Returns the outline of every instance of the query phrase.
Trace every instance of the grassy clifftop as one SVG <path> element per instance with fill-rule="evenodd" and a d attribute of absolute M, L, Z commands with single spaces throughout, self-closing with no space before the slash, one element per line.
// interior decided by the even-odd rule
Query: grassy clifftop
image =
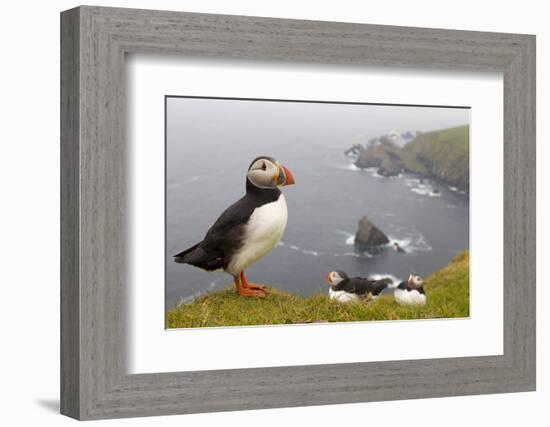
<path fill-rule="evenodd" d="M 329 300 L 327 293 L 320 293 L 307 297 L 298 296 L 272 289 L 265 299 L 244 298 L 237 295 L 232 287 L 205 295 L 188 304 L 183 304 L 166 312 L 166 328 L 177 328 L 256 325 L 358 321 L 465 317 L 469 317 L 469 252 L 465 251 L 457 256 L 445 267 L 429 275 L 426 280 L 427 305 L 420 307 L 403 307 L 396 304 L 392 295 L 384 295 L 375 301 L 342 304 Z"/>
<path fill-rule="evenodd" d="M 469 126 L 461 126 L 459 127 L 423 133 L 418 136 L 401 150 L 400 155 L 406 169 L 421 175 L 433 177 L 467 191 L 469 184 Z"/>

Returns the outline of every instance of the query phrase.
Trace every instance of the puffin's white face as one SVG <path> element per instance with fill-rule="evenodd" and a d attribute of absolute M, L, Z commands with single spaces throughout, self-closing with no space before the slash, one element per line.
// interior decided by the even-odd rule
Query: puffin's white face
<path fill-rule="evenodd" d="M 328 273 L 325 277 L 325 281 L 331 286 L 335 286 L 337 285 L 347 278 L 347 275 L 343 272 L 335 271 L 333 271 Z"/>
<path fill-rule="evenodd" d="M 274 159 L 266 156 L 262 156 L 253 161 L 248 170 L 247 176 L 249 181 L 255 186 L 259 188 L 272 189 L 282 186 L 294 184 L 294 178 L 289 170 L 285 166 L 281 165 Z"/>
<path fill-rule="evenodd" d="M 420 288 L 423 284 L 423 279 L 421 275 L 415 274 L 410 274 L 408 280 L 409 286 L 413 287 L 414 288 Z"/>

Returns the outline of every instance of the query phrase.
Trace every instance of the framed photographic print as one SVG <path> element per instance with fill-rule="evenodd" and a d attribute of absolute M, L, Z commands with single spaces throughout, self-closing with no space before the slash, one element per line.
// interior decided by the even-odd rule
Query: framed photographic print
<path fill-rule="evenodd" d="M 61 412 L 79 420 L 296 406 L 535 390 L 535 36 L 94 7 L 83 6 L 61 14 L 62 226 Z"/>

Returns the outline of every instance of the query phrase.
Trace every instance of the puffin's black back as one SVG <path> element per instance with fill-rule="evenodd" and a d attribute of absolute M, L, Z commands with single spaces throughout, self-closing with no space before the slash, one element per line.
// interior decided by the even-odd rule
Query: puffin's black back
<path fill-rule="evenodd" d="M 393 283 L 392 279 L 390 278 L 383 278 L 385 279 L 375 280 L 371 281 L 371 285 L 370 293 L 375 296 L 379 295 L 383 290 Z"/>
<path fill-rule="evenodd" d="M 225 269 L 231 260 L 232 255 L 241 248 L 245 234 L 245 227 L 255 209 L 265 204 L 277 201 L 281 193 L 279 189 L 263 189 L 256 187 L 247 179 L 246 195 L 225 210 L 206 234 L 202 241 L 174 256 L 174 261 L 180 263 L 187 263 L 209 271 L 220 269 Z"/>
<path fill-rule="evenodd" d="M 372 280 L 365 278 L 357 277 L 346 279 L 337 285 L 332 287 L 334 291 L 344 291 L 349 293 L 353 293 L 359 295 L 365 295 L 369 293 L 373 295 L 379 295 L 388 285 L 392 283 L 392 279 L 386 278 L 379 280 Z"/>

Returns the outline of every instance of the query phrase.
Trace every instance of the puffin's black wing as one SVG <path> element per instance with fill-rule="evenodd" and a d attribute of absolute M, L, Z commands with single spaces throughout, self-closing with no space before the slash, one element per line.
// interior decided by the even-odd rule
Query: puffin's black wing
<path fill-rule="evenodd" d="M 184 260 L 188 255 L 194 251 L 199 247 L 200 243 L 197 243 L 191 247 L 175 255 L 174 256 L 174 261 L 179 263 L 183 263 L 185 262 Z"/>
<path fill-rule="evenodd" d="M 373 296 L 377 296 L 378 295 L 393 282 L 391 278 L 383 278 L 385 279 L 375 280 L 371 280 L 370 283 L 370 292 Z"/>
<path fill-rule="evenodd" d="M 241 247 L 244 235 L 244 227 L 252 214 L 256 206 L 253 199 L 246 195 L 224 211 L 213 225 L 207 232 L 204 240 L 174 256 L 175 262 L 190 264 L 209 271 L 225 268 L 229 262 L 233 253 Z"/>
<path fill-rule="evenodd" d="M 205 252 L 201 246 L 202 242 L 199 243 L 183 251 L 178 254 L 174 255 L 174 261 L 178 263 L 183 263 L 190 264 L 208 271 L 216 270 L 222 268 L 223 264 L 221 255 L 213 252 L 209 253 Z"/>
<path fill-rule="evenodd" d="M 335 287 L 335 290 L 340 290 L 359 295 L 365 295 L 369 293 L 375 296 L 379 295 L 392 281 L 390 278 L 386 278 L 379 280 L 372 280 L 365 278 L 359 277 L 355 277 L 343 281 Z"/>
<path fill-rule="evenodd" d="M 335 290 L 348 292 L 349 293 L 353 293 L 359 295 L 363 295 L 369 292 L 369 281 L 366 279 L 358 277 L 347 279 L 338 284 L 335 288 Z"/>

